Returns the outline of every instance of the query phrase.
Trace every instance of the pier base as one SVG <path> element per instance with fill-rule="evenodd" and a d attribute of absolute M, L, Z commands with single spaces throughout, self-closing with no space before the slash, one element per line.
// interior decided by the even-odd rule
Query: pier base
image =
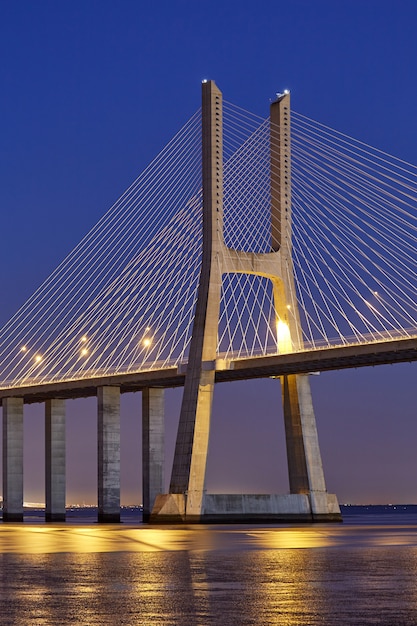
<path fill-rule="evenodd" d="M 204 523 L 254 523 L 301 522 L 341 522 L 342 518 L 336 495 L 321 492 L 320 496 L 309 494 L 290 494 L 286 495 L 264 494 L 204 494 L 202 514 L 198 516 L 186 514 L 187 505 L 185 494 L 164 494 L 157 497 L 149 522 L 159 524 Z"/>

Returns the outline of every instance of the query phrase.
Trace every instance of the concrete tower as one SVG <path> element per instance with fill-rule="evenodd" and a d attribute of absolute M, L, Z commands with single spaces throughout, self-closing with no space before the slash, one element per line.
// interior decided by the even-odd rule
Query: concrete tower
<path fill-rule="evenodd" d="M 290 93 L 281 94 L 271 105 L 270 118 L 271 252 L 266 253 L 250 253 L 226 248 L 223 235 L 222 93 L 212 80 L 202 83 L 202 164 L 203 186 L 203 254 L 197 302 L 169 493 L 157 497 L 150 519 L 155 522 L 183 521 L 187 522 L 257 520 L 340 520 L 340 512 L 336 497 L 326 492 L 308 375 L 281 376 L 290 488 L 290 495 L 218 495 L 205 493 L 205 478 L 213 394 L 215 381 L 217 340 L 222 278 L 224 273 L 248 273 L 266 277 L 272 281 L 276 316 L 278 348 L 280 352 L 290 352 L 303 346 L 293 272 L 291 242 L 291 156 L 290 133 Z"/>

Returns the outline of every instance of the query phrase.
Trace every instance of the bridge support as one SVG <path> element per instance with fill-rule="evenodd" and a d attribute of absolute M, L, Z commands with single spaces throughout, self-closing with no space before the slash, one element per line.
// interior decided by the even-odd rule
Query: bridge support
<path fill-rule="evenodd" d="M 203 255 L 196 309 L 182 404 L 169 494 L 158 496 L 150 520 L 157 522 L 184 521 L 188 522 L 296 519 L 340 519 L 340 511 L 335 497 L 326 493 L 311 398 L 308 377 L 285 377 L 283 391 L 291 496 L 218 496 L 205 494 L 205 477 L 216 366 L 218 317 L 223 273 L 230 272 L 249 273 L 265 276 L 272 281 L 277 320 L 277 343 L 279 352 L 290 352 L 303 344 L 293 274 L 291 246 L 290 110 L 288 93 L 282 96 L 271 105 L 270 154 L 271 200 L 271 253 L 257 254 L 228 249 L 224 243 L 223 228 L 222 94 L 212 80 L 202 84 L 202 164 L 203 186 Z"/>
<path fill-rule="evenodd" d="M 120 388 L 116 386 L 104 386 L 97 389 L 98 406 L 98 522 L 120 522 Z"/>
<path fill-rule="evenodd" d="M 145 388 L 142 392 L 142 473 L 143 495 L 143 520 L 148 521 L 157 495 L 164 493 L 164 461 L 165 457 L 164 444 L 164 388 Z"/>
<path fill-rule="evenodd" d="M 282 94 L 271 104 L 270 126 L 271 243 L 269 252 L 255 253 L 229 248 L 225 245 L 223 233 L 223 215 L 222 94 L 212 80 L 202 84 L 202 169 L 203 191 L 203 239 L 202 262 L 195 315 L 169 493 L 157 497 L 150 519 L 156 522 L 242 521 L 255 520 L 341 520 L 340 512 L 336 497 L 326 493 L 308 376 L 288 376 L 283 378 L 283 394 L 291 494 L 287 496 L 218 496 L 205 494 L 205 477 L 216 366 L 218 321 L 223 273 L 245 273 L 266 277 L 272 282 L 277 326 L 277 348 L 279 353 L 290 353 L 303 347 L 302 329 L 299 317 L 292 259 L 291 192 L 290 100 L 289 93 Z"/>
<path fill-rule="evenodd" d="M 3 399 L 2 403 L 3 413 L 3 521 L 10 522 L 19 522 L 23 521 L 23 398 L 17 398 L 9 397 Z"/>
<path fill-rule="evenodd" d="M 151 518 L 171 518 L 171 508 L 175 519 L 179 515 L 190 521 L 200 521 L 203 509 L 204 489 L 213 393 L 214 389 L 218 321 L 221 291 L 222 271 L 219 263 L 223 244 L 222 207 L 223 180 L 222 131 L 222 94 L 212 80 L 202 84 L 202 161 L 203 193 L 203 257 L 188 365 L 185 381 L 170 487 L 170 494 L 157 498 Z"/>
<path fill-rule="evenodd" d="M 308 375 L 282 376 L 281 381 L 286 439 L 287 457 L 290 490 L 290 494 L 304 494 L 309 496 L 311 513 L 313 519 L 317 521 L 325 520 L 329 517 L 340 517 L 340 510 L 335 496 L 327 493 L 320 452 L 314 412 Z"/>
<path fill-rule="evenodd" d="M 61 521 L 65 521 L 66 515 L 66 431 L 65 399 L 48 399 L 45 404 L 45 495 L 46 503 L 45 518 L 47 522 Z"/>

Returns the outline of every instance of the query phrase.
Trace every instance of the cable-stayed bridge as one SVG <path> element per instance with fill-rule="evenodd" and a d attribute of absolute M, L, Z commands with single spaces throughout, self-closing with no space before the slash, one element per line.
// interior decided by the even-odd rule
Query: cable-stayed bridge
<path fill-rule="evenodd" d="M 290 110 L 290 94 L 278 95 L 266 120 L 225 101 L 213 82 L 204 83 L 202 106 L 67 258 L 0 331 L 0 383 L 5 429 L 3 460 L 5 519 L 21 518 L 21 483 L 14 483 L 17 468 L 9 469 L 24 403 L 45 401 L 48 427 L 47 516 L 52 520 L 64 516 L 64 398 L 99 395 L 99 507 L 102 519 L 118 519 L 117 401 L 120 392 L 143 390 L 144 427 L 144 498 L 146 513 L 150 513 L 156 494 L 164 494 L 162 449 L 163 387 L 186 385 L 169 494 L 159 495 L 152 519 L 180 520 L 264 518 L 335 519 L 340 515 L 335 497 L 326 493 L 307 374 L 316 371 L 417 359 L 416 274 L 417 168 Z M 282 378 L 291 495 L 252 500 L 219 499 L 204 492 L 205 463 L 214 383 L 269 376 Z M 17 436 L 18 472 L 23 475 Z M 54 496 L 54 481 L 62 484 Z"/>

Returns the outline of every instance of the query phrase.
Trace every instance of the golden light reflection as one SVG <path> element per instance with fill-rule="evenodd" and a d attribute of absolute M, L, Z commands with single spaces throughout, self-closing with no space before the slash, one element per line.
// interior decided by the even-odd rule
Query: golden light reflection
<path fill-rule="evenodd" d="M 317 529 L 302 528 L 302 529 L 278 529 L 273 532 L 266 530 L 255 530 L 249 533 L 263 549 L 316 548 L 327 547 L 337 545 L 337 538 L 332 536 L 332 532 L 317 532 Z"/>
<path fill-rule="evenodd" d="M 185 530 L 171 530 L 166 528 L 158 529 L 137 528 L 121 529 L 119 525 L 102 527 L 92 526 L 71 526 L 63 524 L 45 525 L 6 526 L 2 527 L 2 552 L 21 554 L 49 554 L 65 552 L 72 553 L 142 552 L 153 552 L 191 549 L 193 542 L 193 537 Z"/>
<path fill-rule="evenodd" d="M 303 526 L 302 528 L 290 528 L 280 527 L 270 528 L 248 527 L 240 529 L 233 528 L 229 529 L 201 526 L 196 529 L 172 527 L 137 527 L 123 528 L 118 525 L 99 526 L 95 525 L 74 525 L 58 524 L 44 525 L 26 524 L 22 525 L 3 525 L 1 531 L 2 553 L 22 553 L 30 554 L 68 552 L 81 553 L 116 552 L 200 551 L 211 550 L 251 550 L 311 549 L 327 547 L 360 545 L 363 541 L 368 546 L 404 546 L 417 547 L 417 537 L 415 525 L 399 533 L 395 527 L 368 526 L 364 532 L 360 527 L 344 527 L 338 524 L 332 525 Z M 370 528 L 374 531 L 370 537 L 369 533 Z"/>
<path fill-rule="evenodd" d="M 402 624 L 415 624 L 415 576 L 417 569 L 417 524 L 394 526 L 374 525 L 309 524 L 293 527 L 285 525 L 189 526 L 97 525 L 31 524 L 5 524 L 1 526 L 1 555 L 6 556 L 2 582 L 2 593 L 7 602 L 6 622 L 12 624 L 99 624 L 128 623 L 132 626 L 147 624 L 180 624 L 184 626 L 207 626 L 214 618 L 218 624 L 245 624 L 277 626 L 292 626 L 326 624 L 362 624 L 364 614 L 376 623 L 397 624 L 399 614 L 404 617 Z M 386 550 L 385 546 L 399 545 L 400 541 L 411 550 Z"/>
<path fill-rule="evenodd" d="M 277 323 L 277 340 L 279 353 L 287 353 L 292 352 L 292 344 L 290 332 L 289 327 L 287 323 L 280 319 Z"/>

